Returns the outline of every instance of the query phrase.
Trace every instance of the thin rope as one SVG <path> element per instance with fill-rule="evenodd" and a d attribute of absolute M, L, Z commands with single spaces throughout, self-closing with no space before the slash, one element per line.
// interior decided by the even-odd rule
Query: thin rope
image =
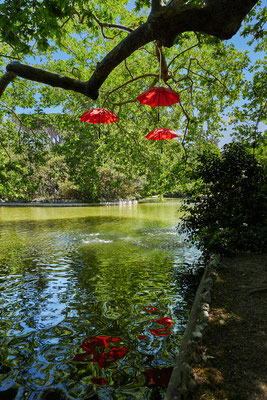
<path fill-rule="evenodd" d="M 101 90 L 99 90 L 99 97 L 100 109 L 101 107 Z"/>
<path fill-rule="evenodd" d="M 162 56 L 161 51 L 158 45 L 159 55 L 160 53 L 160 58 L 159 65 L 160 63 L 159 68 L 159 83 L 160 85 L 161 77 L 161 70 Z"/>

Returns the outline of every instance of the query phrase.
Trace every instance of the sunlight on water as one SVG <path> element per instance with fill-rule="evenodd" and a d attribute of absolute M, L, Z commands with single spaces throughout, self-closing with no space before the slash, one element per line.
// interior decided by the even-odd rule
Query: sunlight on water
<path fill-rule="evenodd" d="M 180 203 L 176 200 L 168 200 L 168 209 L 162 206 L 163 203 L 146 203 L 138 204 L 137 202 L 123 203 L 116 205 L 81 207 L 4 207 L 0 207 L 0 221 L 4 222 L 9 221 L 16 221 L 29 220 L 33 221 L 63 219 L 71 219 L 95 217 L 125 218 L 131 218 L 145 220 L 154 220 L 166 222 L 177 221 L 178 206 Z"/>
<path fill-rule="evenodd" d="M 193 297 L 192 282 L 185 273 L 195 264 L 200 254 L 192 247 L 186 245 L 175 229 L 179 216 L 179 203 L 175 201 L 170 202 L 121 206 L 65 208 L 24 207 L 14 208 L 0 207 L 0 344 L 0 395 L 8 399 L 119 399 L 162 399 L 177 352 Z"/>

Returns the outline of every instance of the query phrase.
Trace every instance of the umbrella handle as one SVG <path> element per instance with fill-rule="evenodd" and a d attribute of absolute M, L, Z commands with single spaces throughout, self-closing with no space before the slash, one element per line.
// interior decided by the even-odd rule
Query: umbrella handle
<path fill-rule="evenodd" d="M 99 140 L 101 135 L 100 123 L 99 126 Z"/>

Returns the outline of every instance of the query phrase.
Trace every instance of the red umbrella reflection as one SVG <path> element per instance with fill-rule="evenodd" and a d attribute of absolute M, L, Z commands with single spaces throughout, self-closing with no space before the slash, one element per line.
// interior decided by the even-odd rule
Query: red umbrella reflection
<path fill-rule="evenodd" d="M 167 326 L 167 328 L 165 328 L 153 329 L 149 330 L 153 335 L 158 336 L 164 337 L 171 334 L 172 332 L 169 331 Z"/>
<path fill-rule="evenodd" d="M 86 122 L 96 124 L 106 123 L 107 124 L 118 121 L 118 116 L 111 111 L 106 109 L 100 108 L 96 108 L 89 110 L 84 113 L 80 117 L 83 122 Z M 99 138 L 100 136 L 100 126 L 99 128 Z"/>
<path fill-rule="evenodd" d="M 159 319 L 153 320 L 151 320 L 165 326 L 165 328 L 151 329 L 152 330 L 148 330 L 154 335 L 163 337 L 168 335 L 172 333 L 169 329 L 173 324 L 171 318 L 170 318 L 167 316 L 164 317 Z"/>
<path fill-rule="evenodd" d="M 167 388 L 173 369 L 173 367 L 168 367 L 166 368 L 152 368 L 145 371 L 144 370 L 145 379 L 146 377 L 145 386 L 159 386 L 165 388 Z"/>
<path fill-rule="evenodd" d="M 168 327 L 173 325 L 172 320 L 172 319 L 167 316 L 164 317 L 159 319 L 153 320 L 152 321 Z"/>
<path fill-rule="evenodd" d="M 81 346 L 85 351 L 90 351 L 96 347 L 102 347 L 106 348 L 108 347 L 108 343 L 115 342 L 117 342 L 121 340 L 120 338 L 111 337 L 107 337 L 95 336 L 97 337 L 89 338 L 85 339 Z"/>
<path fill-rule="evenodd" d="M 103 378 L 99 377 L 94 377 L 93 379 L 92 377 L 92 382 L 96 385 L 107 385 L 107 381 Z"/>
<path fill-rule="evenodd" d="M 85 339 L 85 340 L 80 347 L 86 352 L 82 354 L 78 354 L 74 357 L 73 361 L 82 362 L 94 362 L 98 364 L 101 369 L 108 367 L 112 363 L 124 357 L 128 353 L 128 349 L 124 347 L 114 346 L 110 343 L 118 342 L 122 339 L 118 338 L 108 337 L 102 337 L 98 337 L 90 338 Z"/>
<path fill-rule="evenodd" d="M 146 311 L 152 312 L 153 311 L 157 311 L 157 308 L 152 306 L 150 306 L 144 309 Z"/>

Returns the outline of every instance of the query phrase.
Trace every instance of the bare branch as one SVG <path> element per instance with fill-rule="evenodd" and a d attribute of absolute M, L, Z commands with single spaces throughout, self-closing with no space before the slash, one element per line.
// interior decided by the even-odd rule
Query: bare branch
<path fill-rule="evenodd" d="M 200 40 L 198 40 L 198 42 L 194 45 L 193 45 L 190 47 L 181 52 L 172 59 L 168 65 L 168 69 L 170 67 L 173 62 L 183 54 L 188 51 L 189 51 L 193 48 L 198 46 L 200 44 Z"/>
<path fill-rule="evenodd" d="M 135 51 L 145 44 L 150 43 L 153 39 L 151 33 L 148 27 L 147 22 L 139 27 L 131 33 L 120 42 L 97 66 L 94 73 L 90 79 L 87 84 L 87 90 L 88 96 L 94 99 L 98 97 L 98 90 L 109 75 L 116 67 L 118 65 L 128 57 Z"/>
<path fill-rule="evenodd" d="M 0 137 L 0 143 L 3 149 L 8 157 L 10 161 L 12 161 L 11 157 L 9 153 L 3 143 L 2 139 Z"/>
<path fill-rule="evenodd" d="M 134 29 L 121 25 L 117 24 L 105 23 L 100 22 L 101 26 L 104 27 L 113 28 L 129 32 L 132 32 L 133 30 Z"/>
<path fill-rule="evenodd" d="M 20 125 L 23 126 L 23 124 L 21 120 L 18 116 L 14 110 L 9 107 L 4 103 L 1 101 L 0 103 L 2 107 L 6 108 L 10 113 L 12 113 L 16 120 L 19 121 Z"/>
<path fill-rule="evenodd" d="M 102 34 L 105 38 L 109 38 L 105 36 L 103 28 L 105 27 L 118 29 L 121 30 L 129 32 L 132 32 L 133 30 L 134 29 L 118 24 L 109 23 L 105 23 L 101 22 L 94 14 L 92 15 L 96 22 L 97 22 L 101 29 Z M 112 39 L 114 38 L 110 38 L 108 39 Z"/>
<path fill-rule="evenodd" d="M 105 104 L 107 102 L 108 98 L 111 94 L 129 84 L 130 84 L 135 81 L 146 77 L 156 76 L 157 78 L 157 75 L 152 73 L 148 73 L 150 74 L 145 74 L 132 79 L 126 82 L 110 91 L 109 92 L 105 99 L 103 104 Z"/>
<path fill-rule="evenodd" d="M 134 79 L 134 78 L 127 64 L 127 60 L 124 60 L 125 67 L 127 70 L 132 79 Z"/>
<path fill-rule="evenodd" d="M 124 105 L 137 102 L 138 100 L 136 97 L 135 99 L 131 99 L 116 103 L 112 103 L 112 104 L 115 108 L 116 106 L 121 107 L 123 105 Z"/>
<path fill-rule="evenodd" d="M 14 60 L 18 60 L 19 62 L 20 58 L 12 56 L 7 55 L 5 54 L 1 54 L 0 52 L 0 57 L 2 57 Z"/>
<path fill-rule="evenodd" d="M 210 75 L 216 80 L 229 91 L 229 90 L 225 84 L 218 78 L 213 74 L 202 66 L 197 58 L 191 58 L 192 61 L 196 61 L 200 68 L 206 72 L 206 73 Z M 191 71 L 191 72 L 196 74 L 195 72 Z"/>

